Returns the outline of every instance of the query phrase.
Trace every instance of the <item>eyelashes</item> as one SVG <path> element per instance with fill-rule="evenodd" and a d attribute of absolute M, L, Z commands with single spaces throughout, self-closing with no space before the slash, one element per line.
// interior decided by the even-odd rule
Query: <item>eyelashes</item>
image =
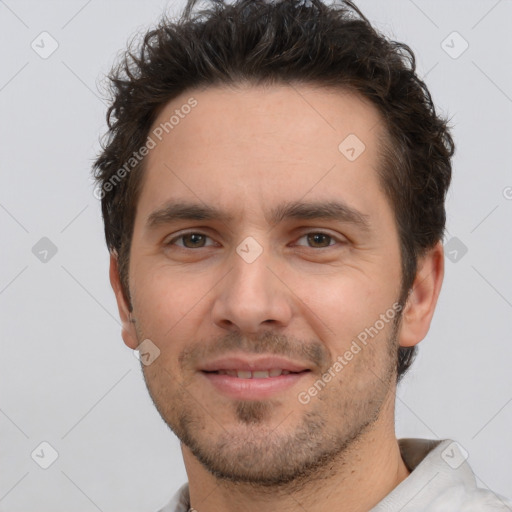
<path fill-rule="evenodd" d="M 208 235 L 199 231 L 184 232 L 174 237 L 164 244 L 166 247 L 175 246 L 185 250 L 191 250 L 217 246 L 216 242 Z M 339 238 L 329 233 L 322 231 L 314 230 L 303 234 L 296 240 L 295 244 L 299 246 L 314 249 L 324 249 L 336 246 L 338 244 L 343 245 L 345 242 Z M 304 239 L 307 241 L 305 245 L 296 243 Z M 207 243 L 208 240 L 214 243 Z M 179 241 L 183 242 L 181 244 L 177 243 Z"/>

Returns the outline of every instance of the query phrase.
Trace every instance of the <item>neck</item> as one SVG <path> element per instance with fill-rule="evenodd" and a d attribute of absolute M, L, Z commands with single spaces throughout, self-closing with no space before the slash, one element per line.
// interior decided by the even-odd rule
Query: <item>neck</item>
<path fill-rule="evenodd" d="M 377 504 L 410 474 L 401 457 L 398 443 L 394 430 L 393 414 L 383 414 L 387 421 L 383 424 L 379 420 L 371 431 L 367 432 L 345 449 L 336 460 L 328 463 L 303 482 L 293 482 L 285 487 L 274 488 L 258 487 L 249 483 L 228 482 L 217 479 L 202 466 L 185 445 L 181 447 L 188 476 L 191 507 L 198 512 L 233 512 L 241 510 L 245 512 L 262 512 L 278 510 L 282 512 L 293 512 L 298 508 L 313 512 L 323 512 L 331 510 L 338 510 L 346 512 L 367 512 Z"/>

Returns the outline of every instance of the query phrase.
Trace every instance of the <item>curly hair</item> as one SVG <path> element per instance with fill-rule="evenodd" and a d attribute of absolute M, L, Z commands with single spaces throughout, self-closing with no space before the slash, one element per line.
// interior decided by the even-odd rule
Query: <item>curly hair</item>
<path fill-rule="evenodd" d="M 443 238 L 445 223 L 445 196 L 451 180 L 451 161 L 455 148 L 446 119 L 437 114 L 426 84 L 417 76 L 414 52 L 406 44 L 390 40 L 376 30 L 351 0 L 328 6 L 319 0 L 236 0 L 230 5 L 218 0 L 211 0 L 207 8 L 194 12 L 196 0 L 189 0 L 182 14 L 175 22 L 166 16 L 138 42 L 134 41 L 109 75 L 112 99 L 107 114 L 108 131 L 93 169 L 101 200 L 107 247 L 118 256 L 120 278 L 124 294 L 131 309 L 128 281 L 129 256 L 137 202 L 141 188 L 145 160 L 136 152 L 145 144 L 149 131 L 161 108 L 185 91 L 214 85 L 259 84 L 310 84 L 349 90 L 367 99 L 378 109 L 385 124 L 386 138 L 378 143 L 381 156 L 378 178 L 393 210 L 400 242 L 402 274 L 401 301 L 405 302 L 416 275 L 418 259 Z M 401 379 L 414 360 L 417 347 L 398 347 L 397 382 Z M 128 161 L 132 162 L 132 168 L 125 167 Z"/>

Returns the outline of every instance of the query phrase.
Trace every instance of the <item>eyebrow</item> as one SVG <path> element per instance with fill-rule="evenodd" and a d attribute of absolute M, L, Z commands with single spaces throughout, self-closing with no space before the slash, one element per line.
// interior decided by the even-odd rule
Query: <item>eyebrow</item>
<path fill-rule="evenodd" d="M 317 202 L 308 202 L 294 201 L 282 204 L 270 210 L 265 216 L 268 223 L 272 225 L 291 219 L 298 220 L 329 220 L 352 224 L 365 231 L 370 230 L 369 216 L 340 201 Z M 153 212 L 148 216 L 146 224 L 148 229 L 154 229 L 162 225 L 169 224 L 178 220 L 201 221 L 219 221 L 225 223 L 232 222 L 235 216 L 210 205 L 196 203 L 171 201 Z"/>

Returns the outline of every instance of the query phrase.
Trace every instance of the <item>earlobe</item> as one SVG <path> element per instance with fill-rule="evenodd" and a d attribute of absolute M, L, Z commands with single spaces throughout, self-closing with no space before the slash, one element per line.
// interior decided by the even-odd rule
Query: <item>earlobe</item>
<path fill-rule="evenodd" d="M 399 339 L 400 346 L 407 347 L 413 346 L 423 340 L 428 332 L 440 292 L 444 274 L 444 252 L 442 243 L 438 242 L 435 246 L 426 253 L 418 262 L 418 268 L 415 279 L 404 308 L 401 325 Z"/>
<path fill-rule="evenodd" d="M 118 260 L 117 254 L 110 252 L 110 267 L 109 272 L 110 282 L 115 295 L 122 327 L 122 337 L 125 344 L 132 349 L 136 349 L 138 345 L 137 336 L 135 326 L 130 309 L 129 305 L 124 295 L 119 275 Z"/>

